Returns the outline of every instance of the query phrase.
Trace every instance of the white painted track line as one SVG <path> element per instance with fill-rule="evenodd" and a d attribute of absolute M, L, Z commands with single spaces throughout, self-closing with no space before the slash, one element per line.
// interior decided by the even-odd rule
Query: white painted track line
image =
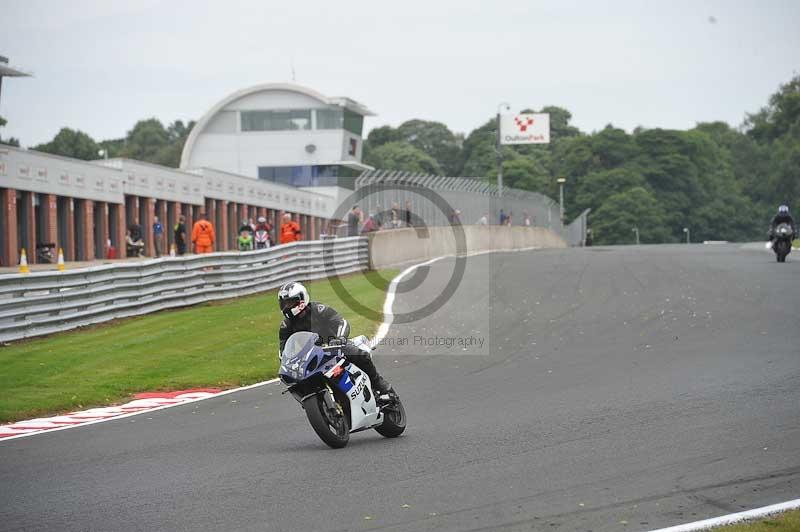
<path fill-rule="evenodd" d="M 649 532 L 691 532 L 705 530 L 710 528 L 733 524 L 741 522 L 760 518 L 789 510 L 800 508 L 800 499 L 795 499 L 789 501 L 746 511 L 726 515 L 714 518 L 704 520 L 651 531 Z"/>

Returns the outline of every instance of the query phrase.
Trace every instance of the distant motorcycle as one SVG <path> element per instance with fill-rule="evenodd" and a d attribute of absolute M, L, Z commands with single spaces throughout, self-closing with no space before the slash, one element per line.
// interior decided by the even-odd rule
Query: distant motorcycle
<path fill-rule="evenodd" d="M 774 234 L 774 239 L 771 247 L 776 255 L 777 262 L 781 263 L 785 261 L 787 255 L 791 252 L 794 235 L 792 228 L 788 223 L 781 223 L 776 228 Z"/>
<path fill-rule="evenodd" d="M 395 392 L 376 397 L 366 373 L 346 360 L 342 352 L 342 345 L 318 346 L 318 334 L 302 331 L 289 336 L 282 354 L 279 374 L 281 381 L 288 386 L 287 390 L 302 406 L 313 429 L 324 443 L 333 448 L 341 448 L 347 445 L 351 433 L 373 428 L 384 437 L 393 438 L 402 434 L 406 426 L 406 414 L 400 399 Z M 352 343 L 361 349 L 369 350 L 365 336 L 353 338 Z"/>

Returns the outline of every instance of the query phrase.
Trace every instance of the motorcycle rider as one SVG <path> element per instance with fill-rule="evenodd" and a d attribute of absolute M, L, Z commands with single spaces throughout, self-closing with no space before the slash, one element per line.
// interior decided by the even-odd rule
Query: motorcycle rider
<path fill-rule="evenodd" d="M 769 237 L 770 243 L 773 243 L 775 238 L 775 232 L 778 225 L 785 223 L 790 225 L 793 235 L 797 235 L 797 229 L 793 218 L 789 212 L 789 209 L 787 205 L 779 205 L 777 214 L 772 219 L 770 223 Z"/>
<path fill-rule="evenodd" d="M 319 335 L 319 343 L 326 344 L 336 340 L 346 341 L 350 331 L 350 325 L 335 309 L 317 302 L 310 301 L 309 294 L 306 288 L 300 282 L 290 282 L 282 285 L 278 292 L 279 306 L 285 318 L 279 328 L 280 356 L 289 337 L 297 331 L 309 331 Z M 377 395 L 389 393 L 393 391 L 392 387 L 378 372 L 374 364 L 370 353 L 359 348 L 351 343 L 344 343 L 343 352 L 347 360 L 357 366 L 367 374 Z"/>
<path fill-rule="evenodd" d="M 271 247 L 272 238 L 271 234 L 272 226 L 269 224 L 264 216 L 259 216 L 257 219 L 257 223 L 255 227 L 255 233 L 262 231 L 266 234 L 268 240 L 265 247 Z"/>

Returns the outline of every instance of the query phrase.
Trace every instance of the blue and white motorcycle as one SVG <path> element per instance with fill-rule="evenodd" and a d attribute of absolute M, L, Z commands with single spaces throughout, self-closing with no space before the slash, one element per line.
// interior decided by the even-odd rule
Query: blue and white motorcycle
<path fill-rule="evenodd" d="M 347 445 L 351 433 L 374 428 L 381 435 L 391 438 L 399 436 L 405 430 L 406 416 L 404 408 L 396 393 L 376 397 L 367 374 L 344 358 L 341 345 L 335 344 L 324 346 L 317 345 L 319 337 L 314 333 L 302 331 L 291 335 L 286 343 L 282 354 L 279 375 L 282 382 L 288 386 L 287 390 L 302 406 L 313 429 L 324 443 L 334 448 L 341 448 Z M 360 349 L 371 351 L 365 336 L 360 336 L 352 339 L 352 343 Z"/>

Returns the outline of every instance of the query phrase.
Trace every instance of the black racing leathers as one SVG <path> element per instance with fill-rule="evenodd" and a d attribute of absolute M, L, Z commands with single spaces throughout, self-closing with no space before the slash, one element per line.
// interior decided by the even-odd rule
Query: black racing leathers
<path fill-rule="evenodd" d="M 335 340 L 348 338 L 350 333 L 350 325 L 335 309 L 317 302 L 310 302 L 300 315 L 292 318 L 285 318 L 279 328 L 280 356 L 289 337 L 296 332 L 305 331 L 316 333 L 320 337 L 319 342 L 323 344 L 328 344 Z M 342 348 L 346 359 L 360 368 L 367 374 L 373 384 L 379 382 L 379 376 L 369 353 L 349 343 Z"/>
<path fill-rule="evenodd" d="M 797 230 L 793 217 L 788 213 L 785 214 L 781 213 L 777 213 L 773 218 L 770 223 L 770 227 L 769 234 L 770 240 L 774 240 L 775 232 L 777 226 L 783 223 L 789 224 L 792 229 L 794 235 L 797 235 Z"/>

